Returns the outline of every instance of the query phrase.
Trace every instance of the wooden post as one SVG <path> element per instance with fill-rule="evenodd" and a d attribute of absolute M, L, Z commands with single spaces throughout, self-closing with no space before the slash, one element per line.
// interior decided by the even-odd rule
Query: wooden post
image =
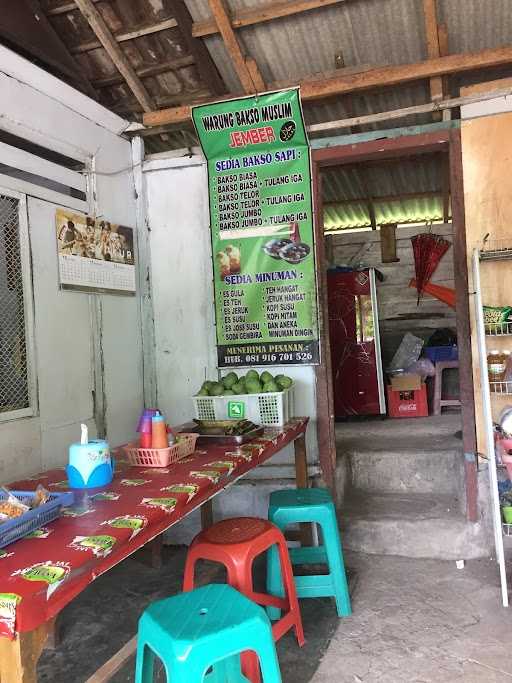
<path fill-rule="evenodd" d="M 36 670 L 38 661 L 48 636 L 49 623 L 53 625 L 53 621 L 43 624 L 35 630 L 21 633 L 13 641 L 5 637 L 0 637 L 0 683 L 37 683 L 37 677 Z"/>
<path fill-rule="evenodd" d="M 294 441 L 295 466 L 296 474 L 296 484 L 297 488 L 308 488 L 307 454 L 306 451 L 305 435 L 303 434 Z"/>
<path fill-rule="evenodd" d="M 44 650 L 54 650 L 58 648 L 60 644 L 61 640 L 60 619 L 60 613 L 52 619 L 47 623 L 47 638 L 44 644 Z"/>
<path fill-rule="evenodd" d="M 448 223 L 450 219 L 450 165 L 449 154 L 442 154 L 442 177 L 443 199 L 443 219 L 444 223 Z"/>
<path fill-rule="evenodd" d="M 396 232 L 397 224 L 387 224 L 381 226 L 380 242 L 381 248 L 381 258 L 383 263 L 392 263 L 401 261 L 396 254 Z"/>
<path fill-rule="evenodd" d="M 326 484 L 330 489 L 335 500 L 337 495 L 335 485 L 336 448 L 334 422 L 334 403 L 332 381 L 329 335 L 327 292 L 327 278 L 325 258 L 323 219 L 323 211 L 320 168 L 318 163 L 313 162 L 312 168 L 315 214 L 314 226 L 315 234 L 315 264 L 317 279 L 319 307 L 318 312 L 321 364 L 315 366 L 316 388 L 317 438 L 322 475 Z"/>
<path fill-rule="evenodd" d="M 297 488 L 308 488 L 309 484 L 307 460 L 307 452 L 306 447 L 305 434 L 301 434 L 294 442 L 295 467 L 296 475 L 296 484 Z M 312 529 L 310 523 L 300 524 L 300 540 L 302 546 L 312 546 Z"/>
<path fill-rule="evenodd" d="M 450 134 L 450 177 L 452 206 L 453 252 L 455 279 L 458 347 L 459 359 L 459 376 L 462 422 L 462 431 L 465 471 L 466 501 L 466 514 L 469 521 L 476 522 L 478 518 L 477 443 L 475 428 L 475 412 L 471 336 L 467 253 L 462 160 L 461 137 L 459 130 L 452 130 Z"/>
<path fill-rule="evenodd" d="M 201 526 L 203 530 L 204 530 L 212 526 L 214 522 L 213 513 L 213 503 L 212 498 L 203 503 L 200 509 L 201 513 Z"/>
<path fill-rule="evenodd" d="M 152 568 L 157 570 L 161 569 L 163 563 L 162 560 L 163 538 L 163 534 L 159 534 L 158 536 L 151 541 L 149 545 L 150 549 L 151 557 L 151 564 Z"/>

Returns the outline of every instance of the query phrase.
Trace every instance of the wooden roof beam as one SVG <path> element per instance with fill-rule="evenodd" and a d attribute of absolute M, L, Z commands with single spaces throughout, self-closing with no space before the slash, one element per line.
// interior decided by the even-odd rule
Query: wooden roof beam
<path fill-rule="evenodd" d="M 193 65 L 195 64 L 195 58 L 191 55 L 190 55 L 165 62 L 161 62 L 137 69 L 136 73 L 139 78 L 145 78 L 152 77 Z M 121 84 L 125 81 L 119 73 L 114 75 L 101 78 L 92 81 L 92 85 L 96 88 L 103 88 Z"/>
<path fill-rule="evenodd" d="M 64 4 L 53 7 L 49 7 L 45 8 L 45 15 L 58 15 L 67 13 L 74 10 L 78 9 L 74 1 L 68 2 Z M 93 0 L 94 4 L 100 2 L 100 0 Z"/>
<path fill-rule="evenodd" d="M 437 14 L 437 0 L 423 0 L 423 9 L 427 47 L 427 54 L 430 59 L 441 57 L 438 29 Z M 444 97 L 443 88 L 443 81 L 441 76 L 438 76 L 430 78 L 430 93 L 432 102 L 440 101 Z M 441 112 L 433 112 L 432 117 L 434 121 L 440 121 L 442 117 Z"/>
<path fill-rule="evenodd" d="M 177 26 L 176 19 L 172 18 L 166 20 L 144 26 L 125 32 L 117 34 L 112 34 L 115 39 L 118 43 L 124 42 L 148 35 L 160 32 Z M 77 54 L 90 51 L 102 47 L 102 43 L 98 40 L 94 40 L 71 47 L 69 51 L 73 54 Z"/>
<path fill-rule="evenodd" d="M 154 105 L 149 94 L 144 86 L 105 22 L 103 18 L 96 8 L 91 0 L 74 0 L 77 6 L 88 22 L 104 48 L 125 80 L 145 112 L 148 112 L 154 109 Z"/>
<path fill-rule="evenodd" d="M 255 8 L 245 9 L 234 12 L 231 17 L 231 25 L 235 29 L 257 24 L 292 15 L 301 13 L 315 9 L 345 2 L 347 0 L 287 0 L 283 2 L 276 2 L 266 3 Z M 219 28 L 215 20 L 207 20 L 200 22 L 195 22 L 193 26 L 192 33 L 193 37 L 205 37 L 210 35 L 214 35 L 220 32 Z"/>
<path fill-rule="evenodd" d="M 225 47 L 245 93 L 252 94 L 265 90 L 265 85 L 255 61 L 252 58 L 244 56 L 242 49 L 235 34 L 223 0 L 208 0 L 209 5 L 223 40 Z"/>
<path fill-rule="evenodd" d="M 447 56 L 449 52 L 448 29 L 446 24 L 444 23 L 438 25 L 438 34 L 440 53 L 441 57 Z M 449 94 L 449 77 L 446 75 L 442 76 L 443 88 L 443 97 L 446 98 Z M 442 120 L 450 120 L 452 112 L 449 108 L 442 111 Z"/>
<path fill-rule="evenodd" d="M 451 200 L 450 177 L 450 163 L 448 154 L 444 154 L 442 174 L 443 196 L 443 220 L 446 224 L 449 221 L 451 213 Z"/>
<path fill-rule="evenodd" d="M 204 87 L 189 91 L 185 91 L 172 95 L 158 95 L 153 98 L 157 107 L 169 107 L 175 105 L 179 102 L 184 102 L 190 105 L 195 105 L 205 100 L 203 99 L 209 95 L 209 90 Z M 133 98 L 125 98 L 117 101 L 110 105 L 105 105 L 110 109 L 116 113 L 124 115 L 134 111 L 139 111 L 137 100 Z"/>
<path fill-rule="evenodd" d="M 305 81 L 301 91 L 302 101 L 313 101 L 347 93 L 375 89 L 428 78 L 512 63 L 512 46 L 482 50 L 478 52 L 454 54 L 410 64 L 392 65 L 367 70 L 362 73 L 348 74 L 334 72 L 331 76 L 313 81 Z M 147 114 L 144 118 L 144 124 L 149 126 L 183 122 L 189 120 L 191 115 L 190 107 L 179 107 Z M 301 83 L 289 83 L 288 86 L 301 85 Z M 270 83 L 269 90 L 274 87 Z"/>

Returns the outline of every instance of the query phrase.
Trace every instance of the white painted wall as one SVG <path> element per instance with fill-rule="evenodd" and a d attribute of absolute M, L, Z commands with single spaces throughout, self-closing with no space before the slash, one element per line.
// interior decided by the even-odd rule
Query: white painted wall
<path fill-rule="evenodd" d="M 168 158 L 146 161 L 143 166 L 144 206 L 140 208 L 140 215 L 144 214 L 148 232 L 156 375 L 156 392 L 159 406 L 174 425 L 189 420 L 194 416 L 191 398 L 205 378 L 217 378 L 214 308 L 208 193 L 206 164 L 202 156 L 177 158 L 171 153 Z M 251 471 L 249 475 L 214 500 L 214 514 L 217 519 L 244 514 L 266 517 L 269 493 L 278 487 L 291 485 L 295 475 L 293 449 L 289 447 L 269 462 Z M 296 415 L 310 415 L 311 422 L 307 435 L 307 448 L 311 475 L 320 472 L 317 463 L 315 374 L 313 367 L 286 367 L 286 373 L 295 379 L 296 387 Z M 168 540 L 172 543 L 189 543 L 200 528 L 200 516 L 198 510 L 169 531 Z M 277 374 L 278 366 L 266 369 Z"/>
<path fill-rule="evenodd" d="M 151 274 L 154 320 L 157 392 L 159 406 L 174 424 L 186 421 L 193 417 L 193 405 L 189 398 L 197 391 L 204 379 L 217 377 L 215 340 L 214 305 L 206 164 L 202 156 L 161 159 L 146 162 L 143 167 L 146 187 L 146 207 L 151 257 Z M 308 431 L 308 454 L 311 463 L 317 463 L 315 375 L 313 367 L 286 367 L 286 371 L 296 382 L 296 415 L 311 415 L 311 425 Z M 290 447 L 270 462 L 251 473 L 251 478 L 292 478 L 294 470 L 292 466 L 293 455 Z M 266 368 L 271 372 L 283 371 L 277 367 Z"/>
<path fill-rule="evenodd" d="M 55 231 L 55 204 L 43 200 L 36 189 L 36 197 L 28 197 L 29 229 L 33 267 L 36 365 L 39 403 L 37 417 L 0 423 L 0 482 L 6 482 L 66 461 L 68 442 L 77 438 L 79 421 L 86 420 L 94 434 L 95 428 L 92 395 L 94 367 L 103 364 L 103 389 L 107 435 L 112 445 L 122 443 L 133 436 L 138 415 L 142 406 L 142 361 L 139 298 L 64 292 L 59 291 Z M 94 171 L 95 196 L 91 193 L 90 209 L 114 222 L 136 227 L 136 212 L 130 143 L 118 136 L 127 125 L 124 120 L 0 45 L 0 128 L 36 143 L 90 164 Z M 16 189 L 16 179 L 10 179 L 9 188 Z M 45 169 L 41 161 L 41 175 Z"/>

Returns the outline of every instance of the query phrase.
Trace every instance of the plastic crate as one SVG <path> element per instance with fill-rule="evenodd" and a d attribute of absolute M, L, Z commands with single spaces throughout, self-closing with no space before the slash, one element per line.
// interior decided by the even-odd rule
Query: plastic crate
<path fill-rule="evenodd" d="M 391 386 L 387 384 L 388 410 L 388 414 L 390 418 L 401 418 L 424 417 L 428 416 L 428 407 L 426 387 L 424 383 L 420 389 L 412 390 L 393 390 Z"/>
<path fill-rule="evenodd" d="M 28 511 L 19 517 L 0 524 L 0 548 L 19 540 L 28 534 L 53 521 L 59 517 L 62 507 L 72 505 L 75 497 L 71 491 L 66 493 L 51 493 L 48 501 L 36 508 Z M 10 492 L 27 505 L 32 501 L 35 491 L 16 491 L 14 490 Z M 0 500 L 3 500 L 8 496 L 0 491 Z"/>
<path fill-rule="evenodd" d="M 212 397 L 204 396 L 197 396 L 191 397 L 194 403 L 196 419 L 205 420 L 247 419 L 259 425 L 270 426 L 281 426 L 287 423 L 294 413 L 294 384 L 281 392 L 275 392 Z"/>
<path fill-rule="evenodd" d="M 168 448 L 161 449 L 145 448 L 141 448 L 133 444 L 129 444 L 125 449 L 130 465 L 134 466 L 155 467 L 166 467 L 193 453 L 198 435 L 193 433 L 180 433 L 178 436 L 179 441 Z"/>
<path fill-rule="evenodd" d="M 424 353 L 430 361 L 434 363 L 438 362 L 447 361 L 458 361 L 458 346 L 433 346 L 431 347 L 424 347 L 423 350 Z"/>

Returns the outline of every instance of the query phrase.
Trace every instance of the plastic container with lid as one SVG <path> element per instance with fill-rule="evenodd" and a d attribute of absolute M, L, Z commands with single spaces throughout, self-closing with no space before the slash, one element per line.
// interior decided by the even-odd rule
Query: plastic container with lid
<path fill-rule="evenodd" d="M 491 350 L 487 357 L 488 373 L 491 386 L 491 391 L 495 390 L 495 383 L 506 381 L 507 368 L 510 356 L 510 350 L 505 350 L 501 351 L 497 350 Z"/>

